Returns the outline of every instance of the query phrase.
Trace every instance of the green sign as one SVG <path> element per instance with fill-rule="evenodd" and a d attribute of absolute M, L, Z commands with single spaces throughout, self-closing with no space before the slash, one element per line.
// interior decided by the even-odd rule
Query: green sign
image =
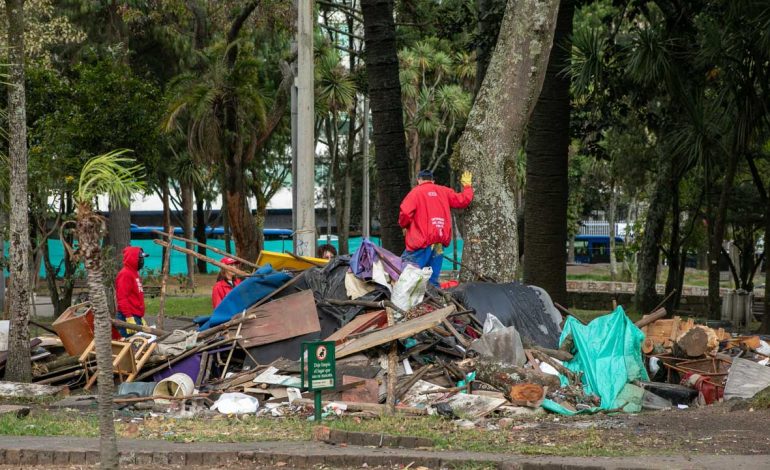
<path fill-rule="evenodd" d="M 314 391 L 335 388 L 336 384 L 336 374 L 335 343 L 332 341 L 320 341 L 318 342 L 303 342 L 301 358 L 302 386 L 310 391 Z"/>

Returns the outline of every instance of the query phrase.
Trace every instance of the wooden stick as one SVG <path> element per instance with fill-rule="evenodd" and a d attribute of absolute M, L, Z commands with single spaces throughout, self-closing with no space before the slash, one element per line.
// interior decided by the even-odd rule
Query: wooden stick
<path fill-rule="evenodd" d="M 468 340 L 460 334 L 448 319 L 444 319 L 442 323 L 449 331 L 460 343 L 463 347 L 463 348 L 467 349 L 470 345 L 470 341 Z"/>
<path fill-rule="evenodd" d="M 665 308 L 661 308 L 635 322 L 635 324 L 638 328 L 642 328 L 645 326 L 650 324 L 667 316 L 667 312 Z"/>
<path fill-rule="evenodd" d="M 397 340 L 391 342 L 390 349 L 388 355 L 388 368 L 387 385 L 386 412 L 389 414 L 395 414 L 396 395 L 397 375 L 398 351 L 397 347 L 398 343 Z M 395 323 L 393 312 L 390 308 L 386 309 L 388 322 L 388 326 L 393 326 Z"/>
<path fill-rule="evenodd" d="M 234 318 L 224 323 L 208 329 L 203 331 L 198 334 L 198 340 L 204 339 L 226 330 L 233 326 L 238 325 L 250 319 L 256 318 L 256 316 L 252 314 L 253 315 L 248 315 L 242 316 L 238 318 Z M 236 317 L 240 315 L 242 314 L 237 314 Z"/>
<path fill-rule="evenodd" d="M 111 319 L 112 324 L 117 327 L 121 327 L 154 335 L 159 337 L 161 337 L 170 333 L 163 330 L 141 325 L 134 324 L 119 320 L 115 319 Z"/>
<path fill-rule="evenodd" d="M 49 327 L 34 320 L 30 319 L 29 322 L 30 323 L 50 333 L 57 335 L 56 331 Z"/>
<path fill-rule="evenodd" d="M 157 239 L 152 241 L 158 245 L 165 247 L 170 247 L 175 250 L 188 255 L 191 255 L 208 263 L 216 266 L 223 270 L 228 271 L 239 277 L 249 277 L 251 273 L 248 273 L 232 266 L 224 264 L 209 257 L 200 254 L 193 250 L 190 250 L 186 248 L 171 244 L 162 240 Z"/>
<path fill-rule="evenodd" d="M 576 315 L 558 303 L 554 302 L 554 305 L 562 314 L 563 317 L 565 314 L 573 317 L 577 320 L 583 325 L 587 325 L 587 323 L 585 322 Z"/>
<path fill-rule="evenodd" d="M 297 283 L 300 279 L 304 277 L 304 271 L 302 271 L 284 284 L 267 295 L 258 301 L 253 305 L 249 308 L 250 310 L 260 306 L 267 302 L 279 293 L 287 289 Z"/>
<path fill-rule="evenodd" d="M 168 277 L 170 268 L 170 261 L 171 249 L 166 246 L 164 253 L 162 267 L 161 288 L 160 292 L 159 309 L 157 317 L 157 321 L 158 327 L 162 329 L 164 325 L 165 303 Z M 173 235 L 174 226 L 169 226 L 167 236 L 171 238 Z M 163 232 L 154 231 L 161 234 Z"/>
<path fill-rule="evenodd" d="M 139 373 L 149 359 L 152 354 L 156 348 L 158 344 L 157 342 L 153 342 L 149 347 L 147 351 L 143 354 L 141 359 L 136 365 L 136 372 L 133 373 L 126 378 L 125 382 L 132 382 L 133 380 Z"/>
<path fill-rule="evenodd" d="M 175 235 L 171 232 L 168 234 L 158 231 L 153 230 L 153 233 L 163 236 L 193 244 L 199 246 L 216 253 L 235 260 L 239 263 L 246 266 L 257 269 L 261 266 L 247 260 L 238 257 L 225 251 L 198 241 L 196 240 L 189 239 Z"/>
<path fill-rule="evenodd" d="M 235 338 L 236 338 L 233 342 L 230 350 L 220 378 L 223 379 L 225 378 L 229 365 L 239 338 L 243 323 L 239 323 L 236 331 Z"/>
<path fill-rule="evenodd" d="M 668 293 L 660 303 L 654 308 L 652 310 L 650 314 L 654 314 L 656 312 L 665 305 L 665 304 L 677 291 L 677 289 L 672 289 L 672 291 Z"/>
<path fill-rule="evenodd" d="M 378 309 L 389 308 L 405 316 L 406 312 L 398 307 L 389 300 L 384 300 L 379 302 L 355 300 L 347 300 L 325 299 L 326 302 L 332 305 L 345 306 L 359 306 L 367 308 L 374 308 Z"/>

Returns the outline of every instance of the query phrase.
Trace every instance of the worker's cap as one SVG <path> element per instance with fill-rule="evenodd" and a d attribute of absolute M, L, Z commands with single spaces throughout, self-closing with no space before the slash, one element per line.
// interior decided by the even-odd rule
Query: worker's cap
<path fill-rule="evenodd" d="M 226 258 L 222 258 L 221 263 L 225 265 L 234 265 L 237 263 L 236 260 L 233 259 L 229 257 L 224 257 Z"/>
<path fill-rule="evenodd" d="M 433 180 L 434 178 L 433 172 L 429 170 L 421 170 L 418 174 L 418 178 L 423 179 L 429 180 Z"/>
<path fill-rule="evenodd" d="M 145 251 L 141 248 L 140 247 L 139 253 L 139 257 L 145 258 L 151 256 L 148 253 L 144 252 Z"/>

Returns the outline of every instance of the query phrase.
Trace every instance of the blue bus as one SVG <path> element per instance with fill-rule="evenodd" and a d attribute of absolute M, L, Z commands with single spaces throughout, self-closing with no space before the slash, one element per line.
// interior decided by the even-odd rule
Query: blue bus
<path fill-rule="evenodd" d="M 606 263 L 610 263 L 609 252 L 609 235 L 577 235 L 575 238 L 575 262 L 585 264 Z M 616 248 L 621 248 L 625 245 L 623 237 L 615 236 Z M 618 249 L 618 260 L 623 259 L 619 255 L 623 251 Z"/>

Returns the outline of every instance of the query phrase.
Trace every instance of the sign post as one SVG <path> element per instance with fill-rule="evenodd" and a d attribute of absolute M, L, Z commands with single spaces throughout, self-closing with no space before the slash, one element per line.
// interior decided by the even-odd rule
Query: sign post
<path fill-rule="evenodd" d="M 301 381 L 302 387 L 314 392 L 315 421 L 320 423 L 322 406 L 321 397 L 321 391 L 327 389 L 332 389 L 336 387 L 336 373 L 335 342 L 331 341 L 318 341 L 316 342 L 303 342 L 301 346 Z"/>

